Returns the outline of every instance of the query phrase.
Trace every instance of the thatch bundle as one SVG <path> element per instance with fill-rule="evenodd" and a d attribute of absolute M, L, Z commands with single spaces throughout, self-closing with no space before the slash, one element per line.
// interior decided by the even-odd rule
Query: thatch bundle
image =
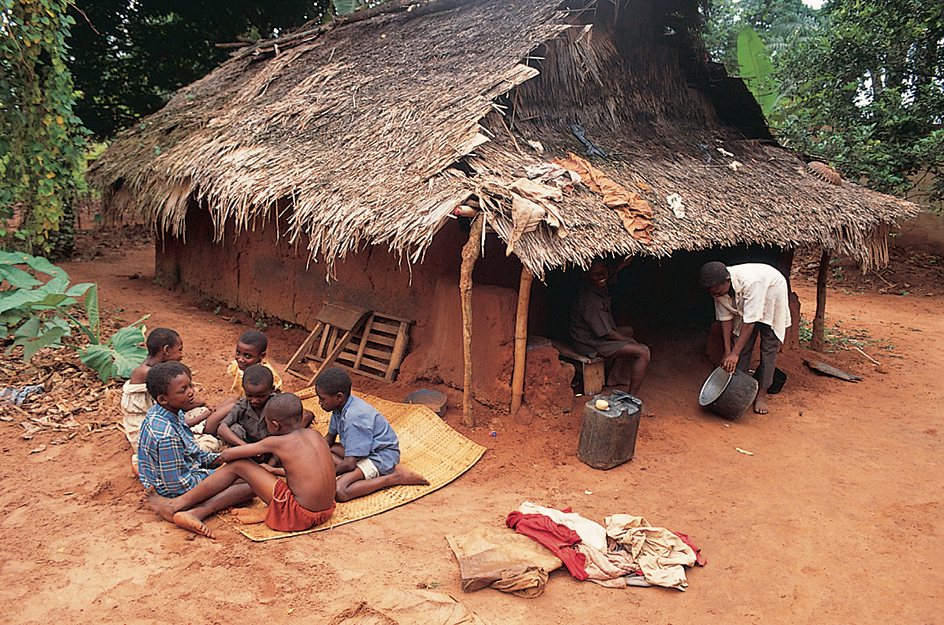
<path fill-rule="evenodd" d="M 717 72 L 699 54 L 694 34 L 699 22 L 696 0 L 594 2 L 590 0 L 400 0 L 370 13 L 324 27 L 312 26 L 278 42 L 266 42 L 244 51 L 200 81 L 178 92 L 165 108 L 122 134 L 97 161 L 89 174 L 111 211 L 138 210 L 160 230 L 183 238 L 186 212 L 199 203 L 208 207 L 221 238 L 225 222 L 234 221 L 237 232 L 285 211 L 291 229 L 282 235 L 307 246 L 313 259 L 332 262 L 365 245 L 384 245 L 418 263 L 438 230 L 460 204 L 475 194 L 489 224 L 508 242 L 514 230 L 512 185 L 524 167 L 585 150 L 570 128 L 576 123 L 609 157 L 592 159 L 613 180 L 644 197 L 654 209 L 654 239 L 646 246 L 633 239 L 594 193 L 578 186 L 557 207 L 569 237 L 545 222 L 516 240 L 513 250 L 537 277 L 554 266 L 585 263 L 602 253 L 667 255 L 673 252 L 748 242 L 785 246 L 816 244 L 852 255 L 865 265 L 883 258 L 882 227 L 914 212 L 914 206 L 851 184 L 833 186 L 809 174 L 802 161 L 770 141 L 758 109 L 743 111 L 739 131 L 719 104 Z M 666 197 L 680 195 L 684 211 L 672 211 Z"/>

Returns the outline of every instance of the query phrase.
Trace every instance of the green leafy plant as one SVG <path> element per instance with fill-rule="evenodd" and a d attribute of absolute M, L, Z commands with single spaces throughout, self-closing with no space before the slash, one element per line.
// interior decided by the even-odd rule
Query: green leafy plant
<path fill-rule="evenodd" d="M 740 74 L 760 106 L 765 116 L 769 116 L 778 100 L 778 92 L 770 80 L 773 73 L 773 66 L 771 62 L 769 53 L 763 41 L 751 26 L 745 26 L 738 35 L 737 42 L 737 52 Z"/>
<path fill-rule="evenodd" d="M 842 320 L 837 320 L 834 326 L 826 325 L 825 330 L 825 340 L 828 347 L 825 351 L 832 352 L 839 350 L 861 349 L 873 347 L 885 350 L 894 350 L 895 346 L 882 339 L 874 339 L 866 330 L 846 330 L 841 328 Z M 800 343 L 807 344 L 812 340 L 812 325 L 807 319 L 800 317 L 798 329 Z"/>
<path fill-rule="evenodd" d="M 60 345 L 63 337 L 71 335 L 73 329 L 79 330 L 89 339 L 89 345 L 82 347 L 73 346 L 83 363 L 96 371 L 104 383 L 113 378 L 127 378 L 131 372 L 148 355 L 141 345 L 145 339 L 145 329 L 142 323 L 148 316 L 120 329 L 102 343 L 101 322 L 97 285 L 90 283 L 69 286 L 69 276 L 64 270 L 51 264 L 47 259 L 14 252 L 0 252 L 0 276 L 10 287 L 0 291 L 0 321 L 8 337 L 12 336 L 13 340 L 7 351 L 9 353 L 18 346 L 23 346 L 24 362 L 28 361 L 42 348 Z M 83 298 L 82 305 L 88 323 L 84 323 L 74 314 L 79 305 L 79 298 Z M 46 282 L 41 281 L 36 275 L 50 276 Z"/>
<path fill-rule="evenodd" d="M 13 206 L 18 206 L 14 228 L 0 228 L 0 236 L 12 236 L 11 241 L 29 251 L 37 249 L 49 252 L 56 244 L 57 232 L 71 228 L 67 221 L 73 214 L 69 207 L 75 191 L 74 179 L 82 161 L 85 130 L 73 111 L 76 95 L 71 75 L 65 63 L 69 53 L 66 41 L 74 21 L 67 13 L 68 3 L 64 0 L 0 0 L 0 152 L 0 172 L 6 184 L 0 186 L 0 217 L 14 217 Z"/>

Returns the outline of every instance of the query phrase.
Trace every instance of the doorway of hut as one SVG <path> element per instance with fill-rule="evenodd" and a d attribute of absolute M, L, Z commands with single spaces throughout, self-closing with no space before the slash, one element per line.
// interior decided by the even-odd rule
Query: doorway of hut
<path fill-rule="evenodd" d="M 669 257 L 661 258 L 639 256 L 617 274 L 610 287 L 613 315 L 617 324 L 633 326 L 636 340 L 650 346 L 652 355 L 649 372 L 641 394 L 645 394 L 646 387 L 655 384 L 665 387 L 683 388 L 703 381 L 715 364 L 705 357 L 709 331 L 714 320 L 714 305 L 710 295 L 697 287 L 698 272 L 705 262 L 718 260 L 730 265 L 745 263 L 765 263 L 776 267 L 789 278 L 790 256 L 778 248 L 743 245 L 692 252 L 678 251 Z M 529 333 L 569 343 L 569 316 L 583 278 L 583 272 L 578 266 L 548 271 L 545 283 L 533 289 L 529 319 Z M 613 268 L 621 259 L 607 258 Z M 581 381 L 574 379 L 575 390 Z M 694 379 L 680 380 L 679 375 Z"/>

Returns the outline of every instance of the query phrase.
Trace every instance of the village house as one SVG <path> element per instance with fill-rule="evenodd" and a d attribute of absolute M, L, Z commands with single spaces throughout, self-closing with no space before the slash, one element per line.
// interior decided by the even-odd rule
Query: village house
<path fill-rule="evenodd" d="M 872 192 L 778 146 L 746 86 L 708 58 L 698 37 L 702 17 L 697 0 L 398 0 L 321 25 L 312 23 L 287 36 L 245 47 L 209 75 L 178 92 L 163 109 L 121 134 L 91 168 L 90 176 L 111 215 L 134 210 L 157 230 L 156 279 L 166 286 L 193 289 L 228 306 L 314 328 L 325 303 L 342 303 L 410 320 L 409 347 L 398 373 L 407 379 L 443 381 L 492 406 L 507 406 L 512 396 L 517 335 L 519 388 L 526 336 L 556 335 L 574 276 L 596 256 L 635 257 L 633 271 L 643 306 L 633 311 L 655 325 L 672 310 L 686 315 L 707 307 L 694 287 L 694 270 L 704 260 L 768 259 L 788 272 L 793 250 L 806 245 L 853 257 L 865 268 L 886 262 L 888 227 L 916 212 L 912 204 Z M 529 374 L 524 401 L 567 405 L 568 382 L 542 364 L 542 379 Z M 471 309 L 472 385 L 465 383 L 463 327 Z M 585 166 L 582 183 L 565 178 Z"/>

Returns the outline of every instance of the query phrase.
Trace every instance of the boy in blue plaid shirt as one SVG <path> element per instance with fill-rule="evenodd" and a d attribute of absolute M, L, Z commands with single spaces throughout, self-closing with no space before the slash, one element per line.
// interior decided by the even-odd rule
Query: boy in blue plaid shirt
<path fill-rule="evenodd" d="M 148 391 L 157 403 L 148 410 L 140 431 L 138 446 L 138 458 L 139 478 L 146 489 L 152 489 L 164 497 L 177 497 L 190 490 L 211 474 L 215 465 L 219 464 L 220 454 L 201 450 L 195 443 L 193 434 L 184 419 L 184 410 L 192 404 L 194 393 L 189 368 L 178 361 L 170 361 L 154 365 L 147 373 L 146 380 Z M 246 484 L 235 484 L 217 496 L 220 510 L 253 498 L 252 489 Z"/>

